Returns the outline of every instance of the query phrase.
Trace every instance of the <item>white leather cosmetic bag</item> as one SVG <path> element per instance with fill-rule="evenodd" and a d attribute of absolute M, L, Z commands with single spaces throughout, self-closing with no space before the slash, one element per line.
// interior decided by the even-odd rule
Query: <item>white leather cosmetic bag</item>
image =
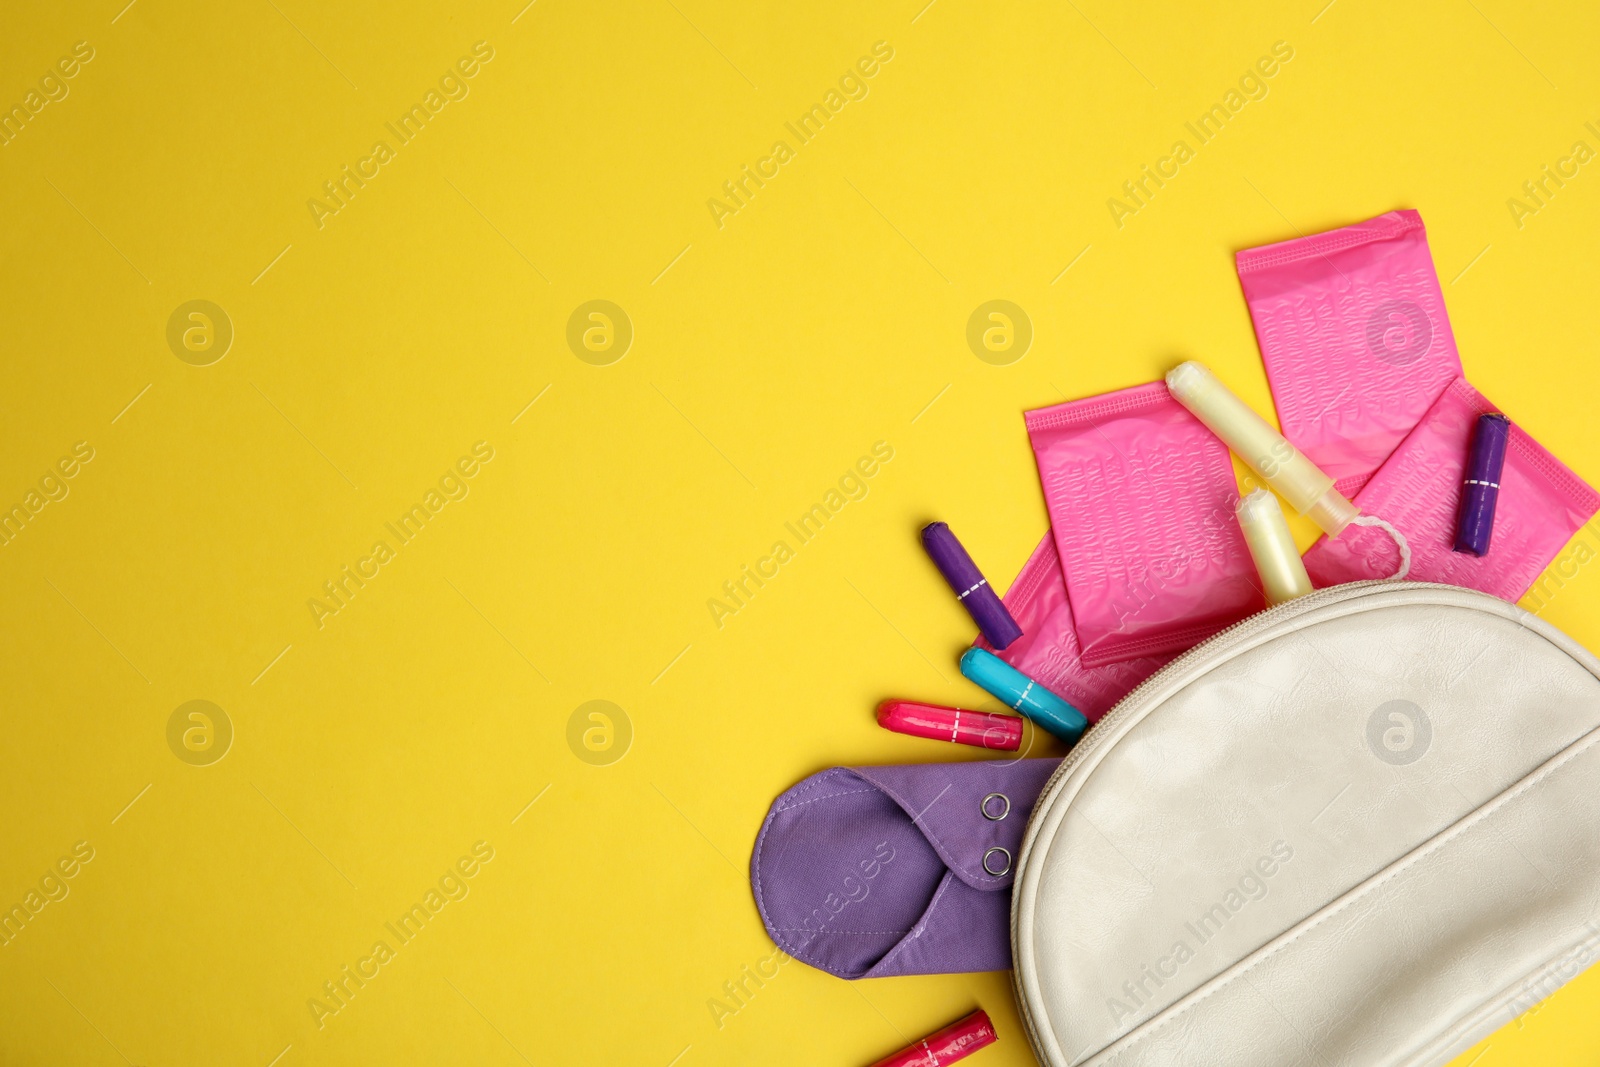
<path fill-rule="evenodd" d="M 1012 917 L 1016 992 L 1034 1050 L 1045 1065 L 1132 1065 L 1441 1064 L 1538 1003 L 1600 954 L 1600 662 L 1563 634 L 1513 605 L 1461 588 L 1406 582 L 1364 582 L 1330 588 L 1255 615 L 1174 661 L 1122 701 L 1069 753 L 1037 802 L 1019 858 Z"/>

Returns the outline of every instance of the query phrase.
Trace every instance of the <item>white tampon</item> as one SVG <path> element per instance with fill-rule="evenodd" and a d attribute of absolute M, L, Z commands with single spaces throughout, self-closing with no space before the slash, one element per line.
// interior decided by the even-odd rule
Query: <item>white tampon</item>
<path fill-rule="evenodd" d="M 1273 493 L 1264 489 L 1259 489 L 1238 500 L 1236 516 L 1261 579 L 1268 602 L 1275 605 L 1311 593 L 1312 585 L 1281 508 Z"/>
<path fill-rule="evenodd" d="M 1301 514 L 1307 516 L 1331 537 L 1336 537 L 1361 511 L 1333 487 L 1335 479 L 1324 473 L 1224 385 L 1204 364 L 1191 360 L 1174 368 L 1165 378 L 1170 393 L 1216 435 Z"/>

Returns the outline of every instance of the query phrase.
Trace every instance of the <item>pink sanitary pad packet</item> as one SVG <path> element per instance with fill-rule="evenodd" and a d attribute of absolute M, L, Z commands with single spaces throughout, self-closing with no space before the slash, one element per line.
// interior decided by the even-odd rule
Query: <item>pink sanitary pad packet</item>
<path fill-rule="evenodd" d="M 1352 498 L 1403 439 L 1449 383 L 1463 374 L 1420 214 L 1403 209 L 1337 230 L 1238 252 L 1237 269 L 1254 324 L 1283 434 L 1335 480 L 1339 491 Z"/>
<path fill-rule="evenodd" d="M 1083 663 L 1090 667 L 1181 651 L 1262 607 L 1263 599 L 1246 545 L 1233 515 L 1238 490 L 1227 448 L 1170 395 L 1163 381 L 1028 412 L 1025 420 L 1035 453 Z"/>
<path fill-rule="evenodd" d="M 1048 531 L 1003 597 L 1004 604 L 1024 633 L 1001 652 L 980 635 L 973 644 L 992 652 L 1080 710 L 1092 723 L 1174 656 L 1146 657 L 1092 668 L 1083 666 L 1053 534 Z"/>
<path fill-rule="evenodd" d="M 1522 597 L 1583 524 L 1600 508 L 1599 494 L 1513 423 L 1501 479 L 1490 549 L 1484 557 L 1452 551 L 1462 483 L 1477 417 L 1498 410 L 1462 377 L 1453 381 L 1354 501 L 1364 514 L 1379 516 L 1391 523 L 1406 537 L 1413 555 L 1410 579 L 1456 585 L 1483 591 L 1513 602 Z M 1394 574 L 1400 558 L 1392 538 L 1377 528 L 1350 526 L 1336 539 L 1321 538 L 1303 557 L 1309 574 L 1318 587 Z"/>

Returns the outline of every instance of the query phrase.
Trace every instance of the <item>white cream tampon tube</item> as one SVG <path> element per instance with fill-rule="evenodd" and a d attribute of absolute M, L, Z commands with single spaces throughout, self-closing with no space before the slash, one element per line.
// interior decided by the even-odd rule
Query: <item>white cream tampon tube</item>
<path fill-rule="evenodd" d="M 1361 511 L 1333 487 L 1334 479 L 1318 468 L 1231 391 L 1202 363 L 1190 360 L 1174 368 L 1165 376 L 1169 392 L 1294 507 L 1297 512 L 1310 518 L 1331 537 L 1336 537 Z"/>
<path fill-rule="evenodd" d="M 1261 579 L 1268 603 L 1274 605 L 1311 593 L 1313 588 L 1280 506 L 1274 494 L 1267 489 L 1258 489 L 1239 500 L 1236 506 L 1236 516 Z"/>

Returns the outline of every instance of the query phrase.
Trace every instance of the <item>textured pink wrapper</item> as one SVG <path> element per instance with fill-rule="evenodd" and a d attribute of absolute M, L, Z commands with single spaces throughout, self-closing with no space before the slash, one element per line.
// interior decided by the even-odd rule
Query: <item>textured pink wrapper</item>
<path fill-rule="evenodd" d="M 1600 508 L 1600 495 L 1513 422 L 1501 480 L 1489 553 L 1482 557 L 1452 551 L 1463 478 L 1477 417 L 1499 410 L 1462 378 L 1451 383 L 1412 432 L 1354 500 L 1364 513 L 1386 519 L 1406 537 L 1413 555 L 1410 579 L 1450 584 L 1479 590 L 1513 602 L 1522 597 L 1583 524 Z M 1398 550 L 1385 531 L 1351 525 L 1336 539 L 1321 538 L 1303 557 L 1309 574 L 1318 587 L 1392 575 L 1399 564 Z"/>
<path fill-rule="evenodd" d="M 1028 412 L 1025 420 L 1035 453 L 1083 663 L 1089 667 L 1182 651 L 1260 608 L 1263 602 L 1251 557 L 1233 514 L 1238 488 L 1226 446 L 1170 395 L 1163 381 Z"/>
<path fill-rule="evenodd" d="M 1463 374 L 1420 214 L 1403 209 L 1337 230 L 1238 252 L 1237 269 L 1254 324 L 1283 434 L 1331 477 L 1344 495 L 1353 497 L 1416 424 L 1449 383 Z"/>
<path fill-rule="evenodd" d="M 1092 723 L 1174 656 L 1146 657 L 1093 668 L 1083 666 L 1053 535 L 1048 531 L 1002 599 L 1024 634 L 1001 652 L 980 635 L 973 644 L 996 654 L 1006 662 L 1078 708 Z"/>

